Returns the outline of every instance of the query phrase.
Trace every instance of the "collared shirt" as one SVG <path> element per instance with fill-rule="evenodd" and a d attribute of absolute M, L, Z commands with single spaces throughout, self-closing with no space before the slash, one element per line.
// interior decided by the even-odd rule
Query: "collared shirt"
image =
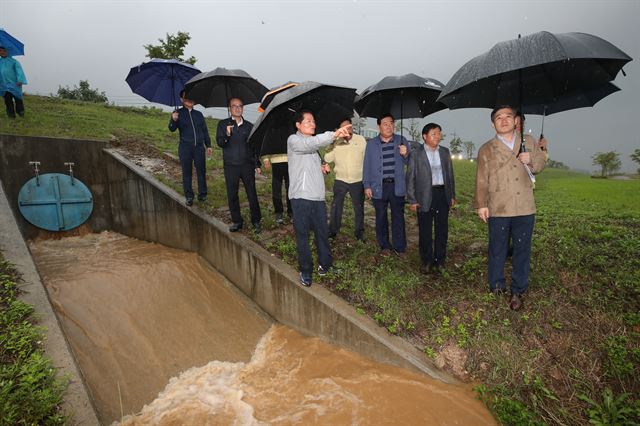
<path fill-rule="evenodd" d="M 424 148 L 427 155 L 431 171 L 432 177 L 432 186 L 444 185 L 444 180 L 442 167 L 441 160 L 439 152 L 439 146 L 433 151 L 427 144 L 423 144 Z"/>
<path fill-rule="evenodd" d="M 516 138 L 515 132 L 514 132 L 511 138 L 511 140 L 508 140 L 499 135 L 496 135 L 498 139 L 502 142 L 512 151 L 513 151 Z"/>
<path fill-rule="evenodd" d="M 382 174 L 383 179 L 388 178 L 395 178 L 395 144 L 392 138 L 391 141 L 381 144 L 382 154 Z"/>
<path fill-rule="evenodd" d="M 355 134 L 349 142 L 337 138 L 334 148 L 325 154 L 324 159 L 327 163 L 334 163 L 335 179 L 348 183 L 362 182 L 363 178 L 363 168 L 364 156 L 367 142 L 362 136 Z"/>

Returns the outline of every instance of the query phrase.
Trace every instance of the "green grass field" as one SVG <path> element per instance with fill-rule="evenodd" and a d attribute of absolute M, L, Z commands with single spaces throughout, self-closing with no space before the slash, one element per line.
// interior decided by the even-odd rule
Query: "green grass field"
<path fill-rule="evenodd" d="M 366 245 L 352 239 L 353 222 L 350 206 L 346 202 L 343 229 L 333 247 L 337 268 L 326 277 L 313 279 L 353 304 L 361 314 L 370 316 L 382 326 L 420 348 L 439 365 L 478 385 L 478 394 L 503 424 L 638 424 L 640 414 L 640 180 L 595 179 L 565 170 L 547 169 L 539 175 L 535 192 L 538 209 L 534 236 L 530 287 L 522 312 L 509 311 L 506 300 L 497 300 L 487 291 L 486 274 L 487 229 L 471 208 L 475 179 L 475 164 L 465 161 L 454 162 L 459 205 L 451 213 L 447 271 L 427 277 L 418 273 L 416 217 L 407 209 L 407 229 L 410 240 L 407 259 L 381 258 L 373 246 L 375 235 L 371 225 L 366 231 Z M 167 132 L 168 112 L 110 107 L 31 96 L 26 97 L 27 118 L 23 121 L 0 120 L 0 133 L 102 139 L 118 138 L 123 145 L 132 140 L 148 143 L 164 151 L 176 152 L 177 135 Z M 251 237 L 295 267 L 295 243 L 290 229 L 280 233 L 273 222 L 269 180 L 259 181 L 265 233 Z M 219 150 L 216 146 L 207 179 L 218 193 L 202 209 L 226 220 L 224 187 Z M 160 176 L 165 183 L 180 191 L 179 181 Z M 209 121 L 210 134 L 215 135 L 215 120 Z M 372 219 L 369 205 L 367 218 Z"/>

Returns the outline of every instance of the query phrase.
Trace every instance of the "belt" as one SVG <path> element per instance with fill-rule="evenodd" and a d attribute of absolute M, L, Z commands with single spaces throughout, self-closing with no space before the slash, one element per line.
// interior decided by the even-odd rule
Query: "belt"
<path fill-rule="evenodd" d="M 432 189 L 444 189 L 444 185 L 434 185 L 433 184 Z"/>
<path fill-rule="evenodd" d="M 382 181 L 384 183 L 394 183 L 395 179 L 393 178 L 383 178 Z"/>

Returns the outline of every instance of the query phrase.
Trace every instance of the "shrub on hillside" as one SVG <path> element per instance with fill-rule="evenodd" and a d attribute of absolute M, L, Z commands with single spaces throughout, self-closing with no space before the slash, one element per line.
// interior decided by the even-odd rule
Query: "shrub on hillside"
<path fill-rule="evenodd" d="M 88 102 L 101 103 L 108 103 L 108 99 L 104 91 L 101 92 L 97 89 L 91 89 L 88 80 L 80 80 L 79 85 L 72 88 L 59 86 L 57 93 L 57 97 L 63 99 L 79 100 Z"/>

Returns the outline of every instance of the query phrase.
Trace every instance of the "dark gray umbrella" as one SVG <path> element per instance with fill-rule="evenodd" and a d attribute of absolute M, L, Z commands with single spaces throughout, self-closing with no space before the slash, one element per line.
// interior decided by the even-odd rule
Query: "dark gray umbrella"
<path fill-rule="evenodd" d="M 277 93 L 256 121 L 248 140 L 261 155 L 285 153 L 287 138 L 296 131 L 294 120 L 295 112 L 302 110 L 309 110 L 313 112 L 316 122 L 316 133 L 336 129 L 342 119 L 353 115 L 353 103 L 356 89 L 307 81 Z"/>
<path fill-rule="evenodd" d="M 230 98 L 239 98 L 245 104 L 260 102 L 262 98 L 269 90 L 243 70 L 237 69 L 216 68 L 212 71 L 201 73 L 190 79 L 185 85 L 186 96 L 198 104 L 208 107 L 226 107 Z"/>
<path fill-rule="evenodd" d="M 579 90 L 600 87 L 613 80 L 624 65 L 633 59 L 611 43 L 596 36 L 584 33 L 572 33 L 554 34 L 545 31 L 498 43 L 487 52 L 474 58 L 461 67 L 453 76 L 442 91 L 438 99 L 451 109 L 477 107 L 493 108 L 500 105 L 524 106 L 531 105 L 550 105 L 555 99 Z"/>
<path fill-rule="evenodd" d="M 523 106 L 523 112 L 526 114 L 543 115 L 541 137 L 544 135 L 544 118 L 549 115 L 564 111 L 586 107 L 592 107 L 605 97 L 620 90 L 617 86 L 612 83 L 608 83 L 602 86 L 594 88 L 581 90 L 566 94 L 556 98 L 547 104 L 529 104 Z"/>
<path fill-rule="evenodd" d="M 532 104 L 523 105 L 523 112 L 527 114 L 542 115 L 549 115 L 564 111 L 586 107 L 592 107 L 601 100 L 611 94 L 621 90 L 614 83 L 606 83 L 605 85 L 593 88 L 578 90 L 555 98 L 548 103 Z"/>
<path fill-rule="evenodd" d="M 396 118 L 421 118 L 438 111 L 447 108 L 443 103 L 435 102 L 445 85 L 437 80 L 430 78 L 425 78 L 411 73 L 400 76 L 389 76 L 384 78 L 377 83 L 365 89 L 354 101 L 354 107 L 360 116 L 376 118 L 385 113 L 390 113 Z"/>

